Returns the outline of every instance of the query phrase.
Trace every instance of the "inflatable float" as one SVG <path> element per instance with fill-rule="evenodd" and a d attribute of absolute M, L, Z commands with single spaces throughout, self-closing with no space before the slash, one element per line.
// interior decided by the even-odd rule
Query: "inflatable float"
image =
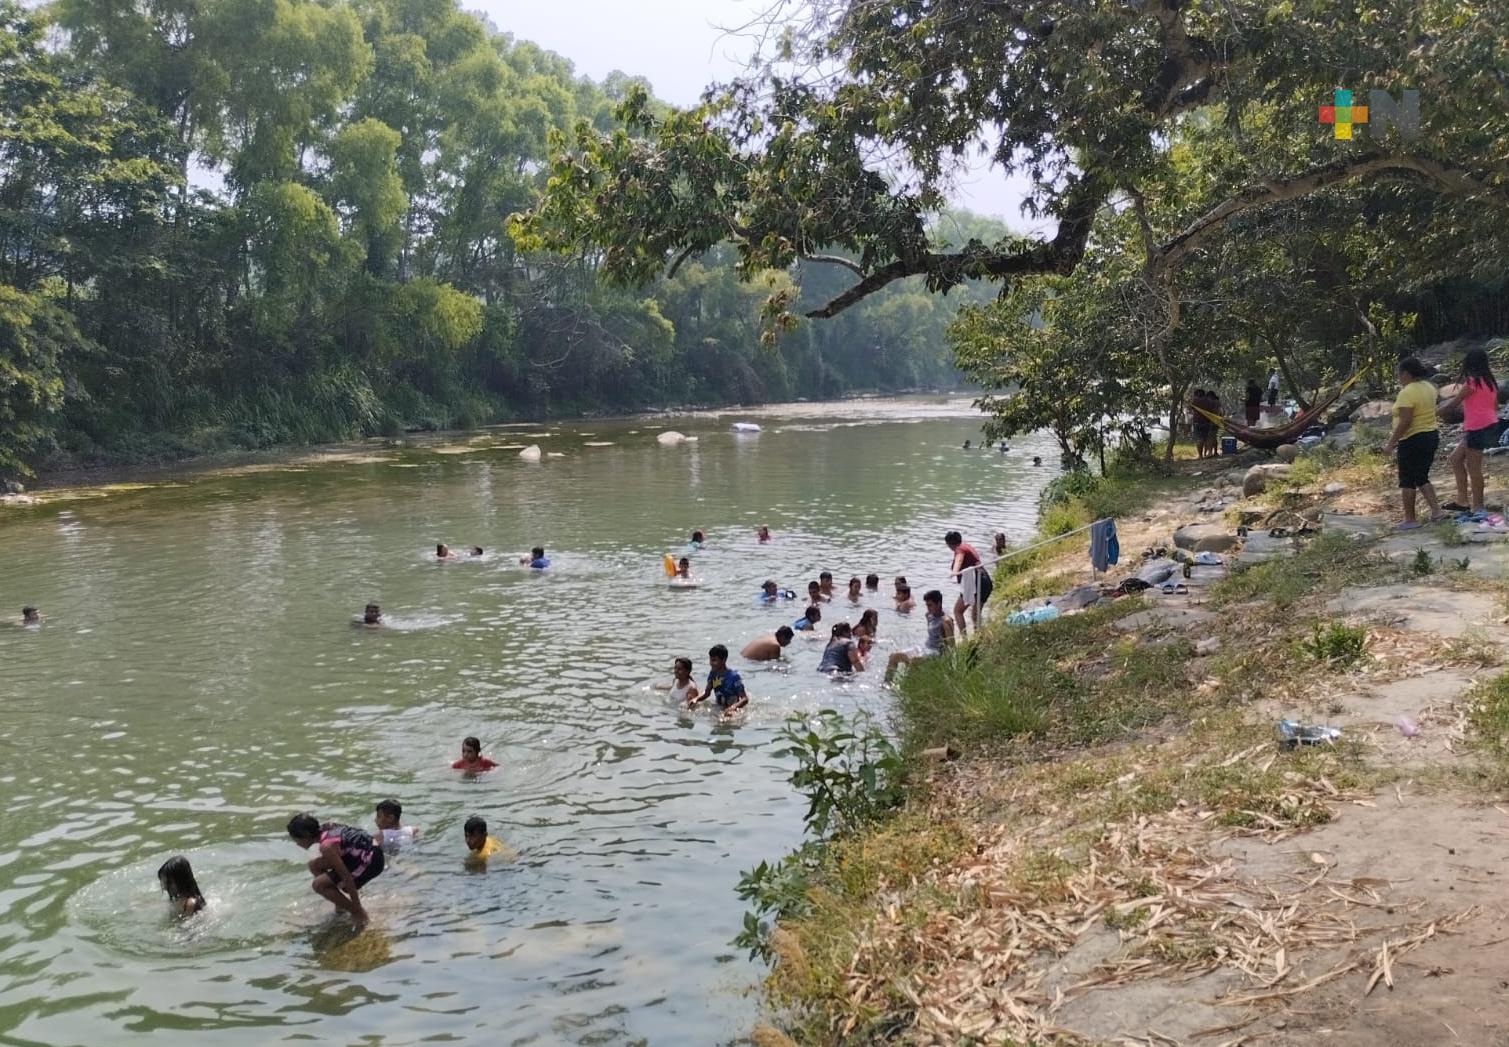
<path fill-rule="evenodd" d="M 731 427 L 732 431 L 738 433 L 757 433 L 761 432 L 761 426 L 755 423 L 743 422 L 734 422 Z"/>

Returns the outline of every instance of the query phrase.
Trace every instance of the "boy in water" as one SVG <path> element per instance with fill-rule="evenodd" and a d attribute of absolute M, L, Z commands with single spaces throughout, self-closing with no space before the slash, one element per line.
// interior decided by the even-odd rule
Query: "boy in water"
<path fill-rule="evenodd" d="M 773 633 L 751 640 L 741 651 L 741 657 L 751 661 L 766 661 L 780 659 L 783 649 L 790 643 L 794 636 L 793 628 L 786 626 L 781 626 Z"/>
<path fill-rule="evenodd" d="M 37 625 L 41 624 L 42 619 L 38 609 L 34 606 L 24 606 L 22 610 L 21 624 L 25 626 Z"/>
<path fill-rule="evenodd" d="M 368 916 L 360 901 L 359 890 L 384 870 L 383 852 L 365 831 L 336 823 L 321 823 L 307 811 L 294 816 L 287 825 L 288 836 L 302 849 L 318 844 L 319 854 L 307 864 L 314 877 L 312 890 L 333 904 L 338 910 L 349 914 L 358 930 L 367 924 Z"/>
<path fill-rule="evenodd" d="M 469 551 L 471 556 L 474 558 L 481 558 L 484 554 L 484 549 L 479 546 L 472 546 Z"/>
<path fill-rule="evenodd" d="M 865 581 L 865 587 L 868 592 L 874 593 L 878 592 L 880 580 L 878 574 L 872 572 L 867 575 Z"/>
<path fill-rule="evenodd" d="M 810 605 L 815 607 L 824 600 L 819 582 L 814 580 L 809 582 L 807 588 L 808 597 Z"/>
<path fill-rule="evenodd" d="M 504 844 L 489 835 L 486 821 L 479 816 L 473 815 L 466 820 L 463 829 L 465 842 L 468 849 L 467 862 L 485 863 L 488 858 L 497 855 L 507 855 L 508 851 Z"/>
<path fill-rule="evenodd" d="M 368 603 L 365 608 L 363 617 L 360 624 L 369 627 L 378 627 L 383 625 L 382 613 L 379 605 L 375 603 Z"/>
<path fill-rule="evenodd" d="M 854 576 L 848 581 L 847 588 L 847 598 L 851 604 L 857 604 L 861 602 L 862 598 L 862 581 L 858 576 Z"/>
<path fill-rule="evenodd" d="M 709 671 L 706 687 L 702 694 L 688 702 L 688 706 L 694 706 L 713 696 L 725 718 L 748 704 L 748 697 L 741 678 L 737 672 L 727 666 L 728 652 L 726 646 L 719 644 L 709 649 Z"/>
<path fill-rule="evenodd" d="M 519 562 L 535 570 L 543 570 L 550 567 L 550 560 L 546 557 L 544 547 L 534 547 L 529 556 L 521 558 Z"/>
<path fill-rule="evenodd" d="M 895 609 L 898 613 L 907 614 L 914 610 L 915 602 L 912 597 L 911 587 L 903 581 L 897 583 L 895 597 Z"/>
<path fill-rule="evenodd" d="M 833 576 L 831 572 L 827 571 L 822 571 L 819 576 L 819 586 L 822 597 L 826 601 L 831 601 L 834 595 Z"/>
<path fill-rule="evenodd" d="M 443 543 L 438 543 L 436 547 L 436 556 L 437 560 L 447 560 L 453 557 L 447 545 Z"/>
<path fill-rule="evenodd" d="M 926 611 L 927 637 L 923 645 L 908 651 L 894 652 L 889 658 L 885 676 L 885 682 L 890 682 L 900 667 L 916 660 L 933 656 L 954 645 L 955 639 L 954 623 L 943 611 L 943 596 L 940 590 L 930 590 L 923 595 Z"/>
<path fill-rule="evenodd" d="M 821 621 L 821 609 L 814 603 L 806 608 L 802 618 L 796 620 L 792 625 L 792 629 L 796 631 L 809 632 L 813 631 L 817 623 Z"/>
<path fill-rule="evenodd" d="M 377 803 L 375 810 L 375 820 L 378 832 L 374 838 L 377 845 L 389 854 L 396 854 L 404 847 L 410 845 L 418 838 L 418 828 L 411 826 L 402 826 L 401 821 L 402 807 L 397 799 L 386 799 Z"/>
<path fill-rule="evenodd" d="M 683 556 L 678 560 L 676 577 L 683 580 L 691 580 L 690 562 L 688 557 Z"/>
<path fill-rule="evenodd" d="M 461 750 L 461 758 L 452 764 L 452 768 L 465 771 L 472 774 L 485 772 L 496 768 L 497 764 L 492 760 L 481 755 L 481 747 L 479 739 L 473 736 L 469 736 L 463 739 Z"/>

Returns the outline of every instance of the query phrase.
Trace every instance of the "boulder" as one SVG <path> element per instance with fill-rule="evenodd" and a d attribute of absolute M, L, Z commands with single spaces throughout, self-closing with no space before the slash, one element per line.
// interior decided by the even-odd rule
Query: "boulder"
<path fill-rule="evenodd" d="M 1243 483 L 1243 490 L 1244 496 L 1250 497 L 1263 492 L 1271 480 L 1286 478 L 1292 469 L 1288 464 L 1267 464 L 1253 466 L 1245 475 Z"/>
<path fill-rule="evenodd" d="M 12 480 L 4 480 L 0 485 L 0 494 L 20 495 L 25 494 L 25 488 L 20 482 Z"/>
<path fill-rule="evenodd" d="M 1386 426 L 1390 425 L 1392 421 L 1393 402 L 1386 400 L 1377 400 L 1363 404 L 1352 416 L 1352 422 L 1359 425 Z"/>
<path fill-rule="evenodd" d="M 541 462 L 542 454 L 541 448 L 537 445 L 530 445 L 519 452 L 519 457 L 523 460 L 529 462 Z"/>
<path fill-rule="evenodd" d="M 1299 453 L 1299 449 L 1297 445 L 1289 442 L 1278 447 L 1275 452 L 1276 456 L 1281 463 L 1293 463 L 1297 458 Z"/>
<path fill-rule="evenodd" d="M 1322 492 L 1327 495 L 1335 495 L 1343 493 L 1347 490 L 1347 485 L 1338 481 L 1333 481 L 1325 485 Z"/>
<path fill-rule="evenodd" d="M 1344 429 L 1332 430 L 1325 439 L 1325 443 L 1329 446 L 1338 449 L 1344 449 L 1354 446 L 1356 438 L 1354 430 L 1349 426 Z"/>
<path fill-rule="evenodd" d="M 1174 532 L 1173 539 L 1175 546 L 1180 549 L 1198 553 L 1203 551 L 1214 552 L 1228 551 L 1236 546 L 1238 539 L 1219 526 L 1202 524 L 1191 524 L 1179 528 Z"/>
<path fill-rule="evenodd" d="M 678 431 L 668 430 L 657 435 L 656 439 L 659 444 L 666 446 L 672 446 L 677 445 L 686 441 L 686 436 Z"/>

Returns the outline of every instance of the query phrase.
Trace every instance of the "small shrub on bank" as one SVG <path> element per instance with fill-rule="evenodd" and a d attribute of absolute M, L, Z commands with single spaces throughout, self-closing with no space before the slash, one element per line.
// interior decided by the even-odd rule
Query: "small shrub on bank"
<path fill-rule="evenodd" d="M 1333 621 L 1325 625 L 1318 623 L 1314 626 L 1310 637 L 1299 642 L 1300 651 L 1311 660 L 1339 668 L 1355 664 L 1365 655 L 1368 638 L 1366 628 Z"/>

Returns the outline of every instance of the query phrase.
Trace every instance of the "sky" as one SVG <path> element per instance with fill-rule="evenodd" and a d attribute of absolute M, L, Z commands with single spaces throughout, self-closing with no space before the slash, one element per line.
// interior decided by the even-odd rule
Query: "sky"
<path fill-rule="evenodd" d="M 578 72 L 599 81 L 615 69 L 648 78 L 657 96 L 678 106 L 694 104 L 708 83 L 731 78 L 742 70 L 756 45 L 750 27 L 773 0 L 464 0 L 464 6 L 484 14 L 500 29 L 571 59 Z M 1001 219 L 1018 232 L 1042 232 L 1052 226 L 1021 215 L 1020 204 L 1026 193 L 1026 181 L 1007 178 L 1003 173 L 982 164 L 961 173 L 953 196 L 955 203 L 976 212 Z"/>

